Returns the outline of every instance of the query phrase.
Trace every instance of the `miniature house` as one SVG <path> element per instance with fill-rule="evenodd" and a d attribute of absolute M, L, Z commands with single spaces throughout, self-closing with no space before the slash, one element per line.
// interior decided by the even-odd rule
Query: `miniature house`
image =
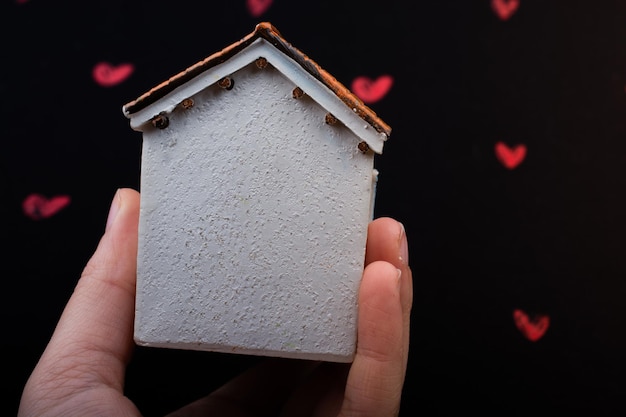
<path fill-rule="evenodd" d="M 372 221 L 377 177 L 374 162 L 374 153 L 381 153 L 391 129 L 355 95 L 305 55 L 288 43 L 270 23 L 259 23 L 252 33 L 173 77 L 122 107 L 133 129 L 142 132 L 141 193 L 138 252 L 135 339 L 138 345 L 344 362 L 352 361 L 355 353 L 358 289 L 363 271 L 368 222 Z"/>

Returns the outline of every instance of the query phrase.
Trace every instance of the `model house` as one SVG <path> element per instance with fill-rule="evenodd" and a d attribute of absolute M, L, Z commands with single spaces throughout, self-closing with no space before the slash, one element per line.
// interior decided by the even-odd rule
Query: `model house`
<path fill-rule="evenodd" d="M 346 362 L 351 362 L 355 353 L 358 291 L 363 270 L 368 223 L 372 220 L 377 178 L 373 156 L 381 151 L 392 130 L 363 102 L 310 58 L 288 43 L 271 23 L 260 23 L 245 37 L 178 74 L 122 107 L 133 129 L 142 132 L 141 199 L 138 252 L 135 340 L 140 345 Z"/>

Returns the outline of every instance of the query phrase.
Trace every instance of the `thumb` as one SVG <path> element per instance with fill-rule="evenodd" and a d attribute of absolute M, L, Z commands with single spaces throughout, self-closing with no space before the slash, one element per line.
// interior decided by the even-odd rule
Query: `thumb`
<path fill-rule="evenodd" d="M 105 385 L 118 391 L 122 390 L 126 364 L 130 359 L 133 346 L 132 334 L 133 330 L 137 243 L 137 229 L 139 209 L 139 193 L 131 189 L 119 189 L 113 200 L 105 233 L 92 257 L 88 262 L 65 308 L 49 343 L 26 385 L 23 396 L 23 402 L 27 403 L 28 395 L 41 396 L 42 390 L 60 401 L 78 388 L 74 384 L 63 383 L 65 378 L 80 381 L 81 389 L 87 390 Z"/>

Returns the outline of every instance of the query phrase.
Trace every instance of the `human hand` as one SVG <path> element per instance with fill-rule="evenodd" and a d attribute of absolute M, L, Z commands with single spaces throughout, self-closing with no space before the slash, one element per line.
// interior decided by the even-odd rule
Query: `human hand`
<path fill-rule="evenodd" d="M 412 304 L 412 274 L 408 264 L 407 242 L 402 225 L 391 218 L 379 218 L 369 224 L 365 268 L 359 292 L 357 353 L 352 364 L 342 364 L 270 358 L 234 379 L 214 392 L 172 413 L 169 417 L 198 416 L 255 416 L 259 415 L 304 416 L 372 416 L 389 417 L 398 415 L 408 358 L 410 312 Z M 141 416 L 140 410 L 124 394 L 124 375 L 133 351 L 133 331 L 139 201 L 139 192 L 129 189 L 120 189 L 114 198 L 104 234 L 94 254 L 87 264 L 48 344 L 24 388 L 17 417 L 52 416 L 77 417 L 94 416 Z"/>

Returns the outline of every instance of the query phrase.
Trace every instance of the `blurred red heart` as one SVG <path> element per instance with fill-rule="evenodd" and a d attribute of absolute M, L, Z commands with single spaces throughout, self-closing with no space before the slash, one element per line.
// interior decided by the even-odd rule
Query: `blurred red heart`
<path fill-rule="evenodd" d="M 532 319 L 522 310 L 516 308 L 513 313 L 514 322 L 519 331 L 529 340 L 535 342 L 542 338 L 545 334 L 550 324 L 550 318 L 546 315 L 535 315 Z"/>
<path fill-rule="evenodd" d="M 502 142 L 498 142 L 495 146 L 495 152 L 498 159 L 505 167 L 509 169 L 513 169 L 517 167 L 526 157 L 527 149 L 524 144 L 520 144 L 512 148 L 506 144 Z"/>
<path fill-rule="evenodd" d="M 496 15 L 502 20 L 508 20 L 517 10 L 520 4 L 520 0 L 491 0 L 491 6 Z"/>
<path fill-rule="evenodd" d="M 374 80 L 364 76 L 355 78 L 352 83 L 352 90 L 364 103 L 373 103 L 378 101 L 386 95 L 393 85 L 393 78 L 389 75 L 383 75 Z"/>
<path fill-rule="evenodd" d="M 93 79 L 100 85 L 104 87 L 109 87 L 117 85 L 127 79 L 134 71 L 134 67 L 131 63 L 126 63 L 115 66 L 106 62 L 100 62 L 94 66 L 92 73 Z"/>
<path fill-rule="evenodd" d="M 258 17 L 262 15 L 272 4 L 273 0 L 247 0 L 247 7 L 249 12 L 252 17 Z"/>
<path fill-rule="evenodd" d="M 67 206 L 71 200 L 69 196 L 65 195 L 55 196 L 51 198 L 47 198 L 40 194 L 31 194 L 24 199 L 22 206 L 24 214 L 34 220 L 40 220 L 51 217 Z"/>

